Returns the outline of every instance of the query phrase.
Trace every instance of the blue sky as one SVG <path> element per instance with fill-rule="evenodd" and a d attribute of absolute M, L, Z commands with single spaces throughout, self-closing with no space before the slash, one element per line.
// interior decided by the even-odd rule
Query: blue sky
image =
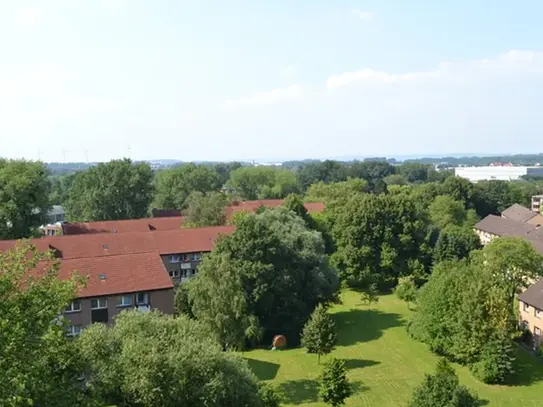
<path fill-rule="evenodd" d="M 276 1 L 182 0 L 2 0 L 0 4 L 0 156 L 63 161 L 105 160 L 128 155 L 135 159 L 171 158 L 185 160 L 278 159 L 383 155 L 394 156 L 457 153 L 509 153 L 542 151 L 543 113 L 543 3 L 539 0 L 445 0 L 434 2 L 415 0 Z"/>

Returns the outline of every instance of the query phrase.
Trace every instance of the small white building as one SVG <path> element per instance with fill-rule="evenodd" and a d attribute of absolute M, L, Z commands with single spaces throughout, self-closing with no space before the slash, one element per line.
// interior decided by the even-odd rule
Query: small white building
<path fill-rule="evenodd" d="M 519 180 L 523 176 L 529 175 L 534 176 L 539 176 L 543 177 L 543 167 L 537 166 L 482 166 L 478 167 L 455 167 L 455 175 L 467 179 L 472 182 L 475 182 L 487 180 L 493 180 L 512 181 Z"/>

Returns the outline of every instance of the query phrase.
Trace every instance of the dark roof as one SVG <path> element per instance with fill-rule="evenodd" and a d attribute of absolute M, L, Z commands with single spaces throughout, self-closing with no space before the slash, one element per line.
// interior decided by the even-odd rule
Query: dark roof
<path fill-rule="evenodd" d="M 536 283 L 532 285 L 526 290 L 519 295 L 519 300 L 532 306 L 543 310 L 543 278 Z"/>
<path fill-rule="evenodd" d="M 490 233 L 499 236 L 515 236 L 527 238 L 538 229 L 537 225 L 519 222 L 494 215 L 488 215 L 475 225 L 475 229 Z"/>
<path fill-rule="evenodd" d="M 529 209 L 521 205 L 515 203 L 511 206 L 502 212 L 502 217 L 511 220 L 515 221 L 524 222 L 523 223 L 528 221 L 537 215 L 537 213 L 532 211 Z"/>

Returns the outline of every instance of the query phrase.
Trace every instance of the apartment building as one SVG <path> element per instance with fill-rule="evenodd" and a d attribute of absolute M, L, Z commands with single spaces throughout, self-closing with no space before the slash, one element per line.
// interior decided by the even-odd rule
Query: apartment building
<path fill-rule="evenodd" d="M 534 340 L 534 346 L 540 346 L 543 341 L 543 279 L 532 285 L 526 290 L 519 295 L 519 319 L 521 322 L 523 329 L 527 329 L 532 333 Z"/>
<path fill-rule="evenodd" d="M 196 275 L 198 265 L 204 254 L 211 251 L 217 239 L 222 235 L 232 234 L 233 226 L 224 226 L 164 231 L 70 235 L 55 237 L 47 237 L 31 240 L 39 251 L 51 251 L 60 262 L 59 278 L 68 279 L 75 272 L 87 279 L 85 287 L 81 288 L 73 302 L 67 308 L 64 315 L 70 322 L 69 335 L 77 335 L 88 325 L 98 322 L 112 324 L 116 315 L 126 309 L 136 309 L 141 312 L 156 309 L 169 314 L 173 313 L 174 295 L 175 286 Z M 17 241 L 0 241 L 0 251 L 12 250 L 15 246 Z"/>

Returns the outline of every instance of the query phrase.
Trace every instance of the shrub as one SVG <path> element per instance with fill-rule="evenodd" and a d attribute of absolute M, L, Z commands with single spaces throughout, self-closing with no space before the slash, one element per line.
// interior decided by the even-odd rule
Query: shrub
<path fill-rule="evenodd" d="M 524 329 L 521 333 L 518 339 L 520 342 L 528 346 L 533 346 L 533 336 L 532 332 L 528 329 Z"/>
<path fill-rule="evenodd" d="M 514 359 L 513 350 L 510 341 L 506 338 L 503 339 L 491 340 L 482 352 L 479 360 L 470 366 L 470 369 L 475 377 L 485 383 L 490 384 L 502 383 L 514 372 Z"/>

